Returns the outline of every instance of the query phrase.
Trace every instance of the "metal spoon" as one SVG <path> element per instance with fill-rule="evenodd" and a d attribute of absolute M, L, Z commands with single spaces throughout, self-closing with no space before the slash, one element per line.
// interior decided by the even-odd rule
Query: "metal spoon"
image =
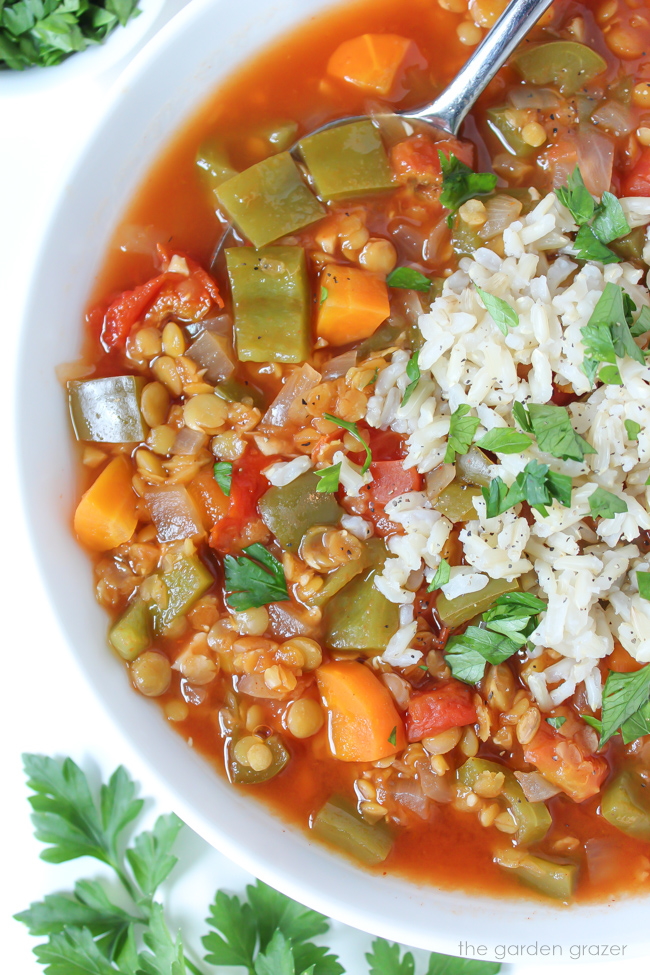
<path fill-rule="evenodd" d="M 447 134 L 457 135 L 463 120 L 492 79 L 525 36 L 551 4 L 553 0 L 512 0 L 461 70 L 447 87 L 431 102 L 421 107 L 396 113 L 398 117 L 410 122 L 426 123 Z M 334 120 L 321 126 L 309 135 L 364 119 L 364 116 L 352 116 Z M 212 262 L 212 266 L 219 256 L 226 239 L 233 230 L 232 225 L 228 225 L 216 247 Z M 302 136 L 289 150 L 292 154 L 299 151 L 300 142 L 306 136 Z"/>

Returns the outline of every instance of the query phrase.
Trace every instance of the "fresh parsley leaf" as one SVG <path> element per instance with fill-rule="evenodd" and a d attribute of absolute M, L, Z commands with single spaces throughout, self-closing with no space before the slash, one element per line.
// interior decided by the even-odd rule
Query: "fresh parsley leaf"
<path fill-rule="evenodd" d="M 328 290 L 325 286 L 321 286 L 320 299 L 320 305 L 322 305 L 327 299 L 329 294 Z"/>
<path fill-rule="evenodd" d="M 638 441 L 638 436 L 641 430 L 641 425 L 637 422 L 632 420 L 626 419 L 624 423 L 627 434 L 630 441 Z"/>
<path fill-rule="evenodd" d="M 636 576 L 639 593 L 642 599 L 650 600 L 650 572 L 638 570 L 636 572 Z"/>
<path fill-rule="evenodd" d="M 397 730 L 396 725 L 392 730 L 388 738 L 388 742 L 393 746 L 397 745 L 396 744 L 396 734 Z"/>
<path fill-rule="evenodd" d="M 186 969 L 180 932 L 174 941 L 165 923 L 162 904 L 153 903 L 151 907 L 151 914 L 148 927 L 143 936 L 143 940 L 149 951 L 142 951 L 139 956 L 140 971 L 145 975 L 185 975 Z"/>
<path fill-rule="evenodd" d="M 610 326 L 606 323 L 589 323 L 581 329 L 582 337 L 584 346 L 590 357 L 595 363 L 607 362 L 616 363 L 616 355 Z"/>
<path fill-rule="evenodd" d="M 486 309 L 499 329 L 504 335 L 508 335 L 508 328 L 519 326 L 519 317 L 516 311 L 504 300 L 486 292 L 477 285 L 475 285 L 476 290 L 483 302 Z"/>
<path fill-rule="evenodd" d="M 432 952 L 430 956 L 426 975 L 497 975 L 501 970 L 501 964 L 497 962 L 489 962 L 478 959 L 453 957 Z"/>
<path fill-rule="evenodd" d="M 503 595 L 497 598 L 488 611 L 484 613 L 482 618 L 489 630 L 499 633 L 507 637 L 518 646 L 524 645 L 538 625 L 538 614 L 546 608 L 546 602 L 529 593 L 514 592 Z"/>
<path fill-rule="evenodd" d="M 46 895 L 42 901 L 32 903 L 28 909 L 15 915 L 15 919 L 27 926 L 30 934 L 37 936 L 46 936 L 63 932 L 72 927 L 86 927 L 94 937 L 101 935 L 110 935 L 112 943 L 119 943 L 124 936 L 130 924 L 142 920 L 110 902 L 104 890 L 97 881 L 77 881 L 73 894 L 56 894 Z M 113 952 L 105 952 L 111 958 Z"/>
<path fill-rule="evenodd" d="M 369 975 L 414 975 L 415 963 L 412 953 L 407 951 L 402 955 L 401 945 L 388 943 L 385 939 L 377 938 L 372 943 L 370 952 L 365 956 L 369 966 Z"/>
<path fill-rule="evenodd" d="M 254 963 L 255 975 L 299 975 L 296 970 L 294 956 L 290 942 L 280 931 L 276 930 L 265 950 L 258 953 Z"/>
<path fill-rule="evenodd" d="M 597 208 L 595 217 L 591 226 L 595 235 L 602 243 L 607 244 L 630 233 L 631 229 L 625 217 L 623 210 L 619 201 L 612 193 L 605 191 Z"/>
<path fill-rule="evenodd" d="M 213 467 L 213 475 L 215 480 L 223 493 L 226 497 L 230 497 L 232 480 L 233 464 L 229 462 L 216 462 Z"/>
<path fill-rule="evenodd" d="M 618 367 L 613 365 L 608 365 L 602 367 L 597 377 L 604 383 L 610 385 L 622 385 L 622 379 Z"/>
<path fill-rule="evenodd" d="M 528 412 L 522 403 L 517 401 L 513 404 L 512 409 L 513 417 L 522 429 L 527 433 L 532 433 L 532 426 Z"/>
<path fill-rule="evenodd" d="M 261 947 L 265 950 L 277 928 L 295 945 L 325 934 L 329 928 L 328 919 L 323 915 L 293 900 L 280 892 L 258 880 L 254 885 L 247 886 L 246 891 L 248 901 L 253 909 Z"/>
<path fill-rule="evenodd" d="M 241 611 L 288 599 L 288 592 L 282 564 L 258 542 L 244 549 L 241 556 L 226 555 L 224 559 L 225 581 L 227 593 L 226 600 L 229 606 L 237 611 Z"/>
<path fill-rule="evenodd" d="M 555 193 L 559 200 L 570 212 L 575 222 L 580 226 L 589 222 L 593 218 L 595 207 L 595 202 L 585 185 L 578 167 L 576 167 L 568 177 L 566 186 L 556 188 Z"/>
<path fill-rule="evenodd" d="M 646 665 L 636 672 L 628 673 L 616 673 L 610 671 L 603 690 L 602 713 L 602 727 L 600 743 L 601 747 L 618 731 L 625 722 L 647 704 L 650 691 L 650 665 Z"/>
<path fill-rule="evenodd" d="M 483 678 L 486 664 L 486 659 L 479 651 L 461 642 L 455 643 L 456 638 L 452 638 L 447 644 L 444 655 L 445 659 L 451 670 L 452 676 L 468 684 L 475 685 Z"/>
<path fill-rule="evenodd" d="M 332 493 L 337 491 L 340 479 L 341 462 L 322 469 L 313 471 L 320 480 L 316 488 L 317 492 L 326 493 Z"/>
<path fill-rule="evenodd" d="M 486 517 L 489 519 L 497 516 L 507 510 L 511 505 L 506 502 L 508 497 L 509 489 L 503 480 L 498 476 L 492 479 L 488 487 L 483 486 L 481 490 L 486 503 Z"/>
<path fill-rule="evenodd" d="M 386 277 L 386 284 L 390 287 L 401 289 L 415 290 L 424 292 L 428 292 L 431 286 L 431 280 L 420 272 L 413 268 L 407 267 L 397 267 Z"/>
<path fill-rule="evenodd" d="M 38 945 L 34 949 L 34 953 L 39 963 L 46 968 L 47 975 L 116 975 L 116 970 L 95 942 L 89 930 L 85 928 L 70 927 L 66 931 L 51 935 L 47 943 Z"/>
<path fill-rule="evenodd" d="M 581 368 L 588 379 L 591 386 L 593 386 L 600 365 L 599 361 L 588 356 L 586 356 L 583 360 Z M 617 367 L 609 367 L 613 369 Z"/>
<path fill-rule="evenodd" d="M 428 588 L 426 592 L 432 592 L 440 588 L 448 582 L 450 578 L 450 566 L 446 559 L 442 558 L 439 564 Z"/>
<path fill-rule="evenodd" d="M 139 887 L 145 898 L 152 898 L 160 884 L 165 880 L 177 862 L 177 858 L 170 853 L 183 823 L 174 813 L 159 817 L 151 831 L 143 831 L 133 840 L 133 846 L 126 851 L 126 856 Z"/>
<path fill-rule="evenodd" d="M 545 506 L 551 504 L 554 497 L 566 507 L 570 507 L 572 486 L 571 477 L 550 471 L 548 466 L 533 460 L 528 463 L 509 488 L 505 484 L 500 477 L 493 478 L 489 486 L 481 488 L 486 504 L 486 514 L 488 518 L 496 517 L 522 501 L 526 501 L 546 518 L 547 514 Z"/>
<path fill-rule="evenodd" d="M 546 476 L 546 486 L 551 496 L 559 501 L 565 507 L 571 507 L 572 480 L 569 476 L 554 472 L 549 470 Z"/>
<path fill-rule="evenodd" d="M 613 494 L 598 486 L 595 491 L 588 498 L 591 516 L 595 518 L 600 517 L 607 519 L 611 519 L 617 514 L 625 512 L 629 509 L 626 502 Z"/>
<path fill-rule="evenodd" d="M 406 367 L 406 375 L 410 382 L 405 389 L 401 403 L 402 407 L 406 405 L 417 386 L 421 375 L 419 367 L 419 350 L 415 350 L 410 357 Z"/>
<path fill-rule="evenodd" d="M 372 461 L 372 454 L 370 448 L 361 435 L 356 423 L 352 423 L 327 413 L 325 413 L 324 418 L 344 429 L 351 433 L 359 442 L 366 454 L 366 458 L 361 470 L 361 474 L 365 474 L 368 470 Z"/>
<path fill-rule="evenodd" d="M 470 408 L 468 404 L 460 404 L 451 415 L 448 442 L 444 459 L 444 463 L 454 463 L 457 455 L 464 454 L 468 451 L 480 422 L 478 417 L 469 416 Z"/>
<path fill-rule="evenodd" d="M 201 939 L 207 953 L 204 959 L 212 966 L 240 966 L 247 968 L 249 972 L 253 972 L 253 961 L 258 939 L 258 935 L 254 912 L 248 902 L 241 903 L 238 897 L 229 895 L 222 891 L 217 891 L 213 904 L 209 907 L 210 915 L 205 921 L 212 930 Z"/>
<path fill-rule="evenodd" d="M 602 730 L 602 724 L 601 720 L 591 715 L 581 714 L 580 716 L 585 722 L 587 724 L 595 729 L 600 734 Z"/>
<path fill-rule="evenodd" d="M 486 661 L 498 665 L 518 651 L 518 645 L 507 637 L 482 627 L 469 626 L 462 635 L 453 637 L 448 641 L 445 653 L 445 659 L 451 668 L 453 676 L 467 683 L 475 684 L 483 677 Z"/>
<path fill-rule="evenodd" d="M 579 229 L 574 242 L 574 247 L 577 259 L 588 261 L 596 261 L 603 264 L 618 263 L 623 259 L 617 255 L 598 238 L 593 229 L 589 226 L 583 225 Z"/>
<path fill-rule="evenodd" d="M 563 716 L 547 717 L 546 721 L 553 729 L 558 730 L 563 726 L 567 719 Z"/>
<path fill-rule="evenodd" d="M 497 182 L 497 175 L 485 173 L 476 173 L 451 153 L 448 159 L 442 151 L 438 150 L 441 169 L 443 179 L 440 200 L 442 206 L 454 212 L 465 202 L 478 196 L 488 195 L 493 192 Z"/>
<path fill-rule="evenodd" d="M 568 412 L 565 407 L 548 404 L 541 405 L 531 403 L 528 407 L 528 417 L 540 450 L 560 459 L 583 461 L 586 454 L 595 454 L 596 450 L 582 437 L 574 431 Z"/>
<path fill-rule="evenodd" d="M 482 449 L 491 451 L 495 453 L 509 454 L 520 453 L 529 448 L 532 444 L 532 439 L 525 434 L 508 427 L 509 428 L 494 428 L 487 432 L 480 440 L 476 441 L 476 445 Z"/>
<path fill-rule="evenodd" d="M 608 281 L 586 326 L 581 329 L 588 358 L 601 362 L 615 363 L 616 357 L 621 358 L 628 356 L 641 363 L 646 362 L 641 349 L 637 346 L 631 333 L 628 321 L 630 314 L 629 298 L 620 286 Z M 583 369 L 587 375 L 594 372 L 591 363 L 587 368 L 583 362 Z"/>
<path fill-rule="evenodd" d="M 639 337 L 650 330 L 650 306 L 643 306 L 637 320 L 630 327 L 630 331 L 633 338 Z"/>
<path fill-rule="evenodd" d="M 629 744 L 637 739 L 650 733 L 650 701 L 645 704 L 635 713 L 628 718 L 621 726 L 621 735 L 625 744 Z"/>

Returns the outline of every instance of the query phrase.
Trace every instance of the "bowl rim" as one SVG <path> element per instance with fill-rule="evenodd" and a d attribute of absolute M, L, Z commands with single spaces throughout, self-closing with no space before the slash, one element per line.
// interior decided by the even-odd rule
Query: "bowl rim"
<path fill-rule="evenodd" d="M 533 940 L 542 931 L 552 944 L 552 931 L 564 930 L 556 939 L 570 945 L 576 941 L 565 922 L 569 915 L 584 920 L 597 936 L 604 916 L 621 918 L 620 908 L 648 906 L 648 899 L 630 896 L 560 910 L 537 900 L 501 898 L 456 891 L 365 871 L 305 836 L 304 832 L 280 820 L 260 801 L 239 797 L 228 783 L 214 783 L 213 794 L 228 798 L 223 822 L 217 822 L 194 800 L 189 801 L 183 790 L 195 780 L 210 789 L 206 773 L 214 777 L 214 771 L 169 728 L 164 750 L 178 765 L 173 779 L 162 766 L 162 751 L 149 741 L 140 744 L 138 755 L 149 769 L 153 781 L 186 823 L 211 844 L 241 866 L 288 895 L 330 917 L 376 935 L 421 948 L 456 954 L 459 934 L 492 946 L 502 920 L 518 928 L 517 941 Z M 53 202 L 34 261 L 24 308 L 18 357 L 18 376 L 30 374 L 29 338 L 43 301 L 37 285 L 59 240 L 58 227 L 64 226 L 71 195 L 90 157 L 100 148 L 104 132 L 119 114 L 130 92 L 182 36 L 190 36 L 210 13 L 224 7 L 228 0 L 191 0 L 145 45 L 116 82 L 70 167 L 59 197 Z M 55 567 L 43 545 L 29 481 L 33 464 L 21 446 L 30 428 L 30 414 L 16 409 L 18 432 L 16 443 L 21 502 L 37 567 L 75 666 L 81 670 L 97 703 L 121 734 L 142 724 L 150 729 L 163 720 L 156 703 L 143 701 L 126 688 L 137 705 L 138 714 L 134 716 L 125 695 L 126 724 L 105 689 L 120 686 L 102 660 L 92 661 L 79 650 L 81 631 L 54 592 Z M 637 955 L 650 951 L 650 935 L 639 921 L 626 925 L 622 935 Z M 243 841 L 237 828 L 243 815 L 263 834 Z M 288 837 L 289 864 L 278 857 L 270 842 L 281 843 Z M 318 10 L 332 10 L 341 0 L 317 0 Z M 89 563 L 66 524 L 65 529 L 87 568 Z M 190 106 L 194 113 L 208 96 L 208 88 Z M 306 21 L 310 11 L 293 18 L 291 29 Z M 431 908 L 442 912 L 438 924 L 431 923 Z M 280 0 L 275 7 L 290 6 L 297 7 L 297 0 Z M 106 662 L 117 664 L 99 640 Z M 505 961 L 491 950 L 481 958 Z M 368 893 L 367 901 L 359 897 L 360 881 Z M 172 129 L 168 130 L 163 145 L 170 145 Z M 526 961 L 548 963 L 547 958 L 533 958 Z M 124 212 L 119 207 L 113 227 Z M 19 401 L 22 395 L 20 380 L 17 384 Z M 467 932 L 468 915 L 473 929 Z M 287 30 L 272 34 L 274 40 Z"/>

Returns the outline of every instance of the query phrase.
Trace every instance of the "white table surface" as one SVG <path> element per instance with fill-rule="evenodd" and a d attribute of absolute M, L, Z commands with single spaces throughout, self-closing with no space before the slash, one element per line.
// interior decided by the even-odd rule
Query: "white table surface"
<path fill-rule="evenodd" d="M 69 889 L 76 878 L 101 875 L 100 865 L 86 859 L 57 867 L 38 859 L 40 845 L 33 839 L 20 760 L 21 751 L 71 756 L 86 769 L 108 774 L 121 762 L 141 784 L 143 796 L 157 796 L 149 805 L 150 817 L 172 807 L 141 765 L 136 752 L 104 714 L 96 710 L 58 630 L 26 541 L 11 463 L 5 463 L 0 478 L 3 553 L 0 562 L 0 586 L 4 690 L 0 693 L 2 802 L 1 808 L 0 903 L 0 971 L 17 975 L 35 975 L 42 970 L 30 952 L 35 941 L 10 916 L 48 892 Z M 1 424 L 7 457 L 11 450 L 13 361 L 22 306 L 32 262 L 54 194 L 99 112 L 107 90 L 126 61 L 84 77 L 56 69 L 38 79 L 0 74 L 0 344 L 5 350 L 1 384 L 3 409 Z M 181 924 L 189 942 L 198 946 L 207 907 L 218 887 L 241 893 L 250 876 L 187 830 L 179 847 L 182 856 L 167 900 L 172 921 Z M 563 975 L 568 971 L 606 975 L 639 975 L 648 971 L 648 960 L 578 964 L 568 960 L 559 966 L 504 965 L 503 972 L 512 975 Z M 363 954 L 371 942 L 367 935 L 335 923 L 326 941 L 339 955 L 349 975 L 367 975 Z M 148 36 L 183 5 L 183 0 L 166 0 Z M 467 937 L 471 941 L 471 922 L 469 918 Z"/>

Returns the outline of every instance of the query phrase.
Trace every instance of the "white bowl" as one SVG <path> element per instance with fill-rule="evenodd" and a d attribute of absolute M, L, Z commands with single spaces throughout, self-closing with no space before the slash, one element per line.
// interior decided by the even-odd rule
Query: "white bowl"
<path fill-rule="evenodd" d="M 561 946 L 565 962 L 573 945 L 625 944 L 624 957 L 648 952 L 647 898 L 624 898 L 604 904 L 563 908 L 529 899 L 501 900 L 414 884 L 398 877 L 370 874 L 281 821 L 262 804 L 230 786 L 165 723 L 157 706 L 132 692 L 121 664 L 108 652 L 105 641 L 107 618 L 93 598 L 90 563 L 74 540 L 70 527 L 75 485 L 71 433 L 63 395 L 55 376 L 56 364 L 76 358 L 80 348 L 82 312 L 117 221 L 160 149 L 221 80 L 255 51 L 306 18 L 305 0 L 248 0 L 242 5 L 223 0 L 193 0 L 145 49 L 120 80 L 106 110 L 60 196 L 35 269 L 25 322 L 17 388 L 22 491 L 45 583 L 81 670 L 113 719 L 133 741 L 162 787 L 175 798 L 176 811 L 199 835 L 263 880 L 323 913 L 367 931 L 411 945 L 456 954 L 462 941 L 485 946 L 483 958 L 500 957 L 504 945 Z M 332 0 L 308 0 L 309 15 L 333 6 Z M 533 955 L 525 961 L 558 962 L 558 952 Z"/>

